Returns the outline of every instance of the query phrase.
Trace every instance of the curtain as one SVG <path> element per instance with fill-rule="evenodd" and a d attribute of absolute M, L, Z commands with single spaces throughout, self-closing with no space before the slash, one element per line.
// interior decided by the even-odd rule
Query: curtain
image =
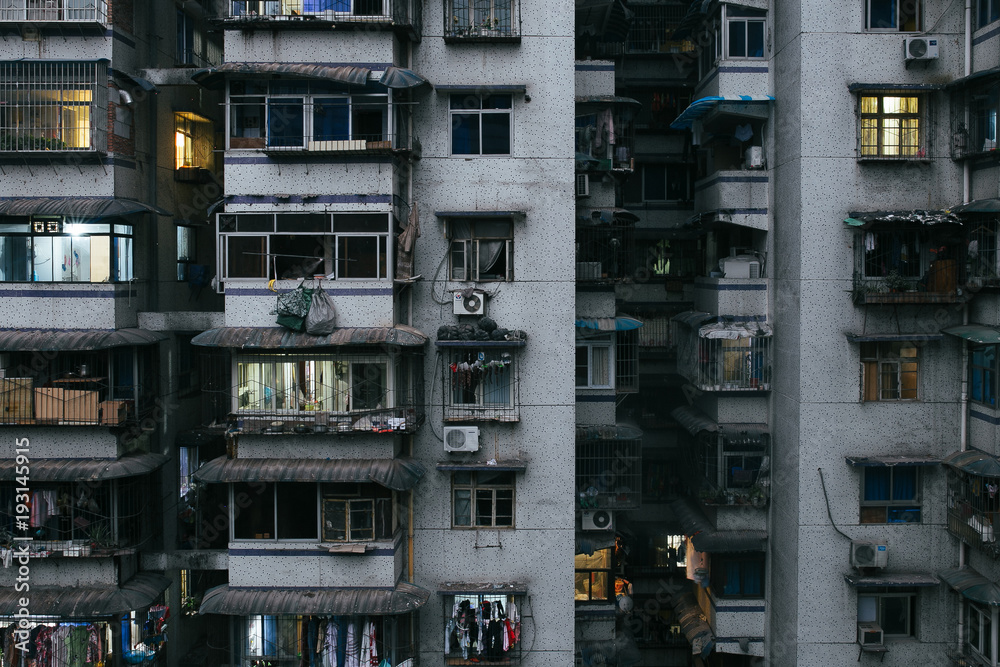
<path fill-rule="evenodd" d="M 892 500 L 914 500 L 916 497 L 917 469 L 914 465 L 913 466 L 899 467 L 893 469 Z"/>
<path fill-rule="evenodd" d="M 723 589 L 723 595 L 732 596 L 740 595 L 743 591 L 741 591 L 741 567 L 742 563 L 739 561 L 726 561 L 724 564 L 724 575 L 725 577 Z"/>
<path fill-rule="evenodd" d="M 864 475 L 864 498 L 866 501 L 889 500 L 890 477 L 892 469 L 885 467 L 866 467 Z"/>
<path fill-rule="evenodd" d="M 317 98 L 314 102 L 314 141 L 338 141 L 350 139 L 349 111 L 350 107 L 348 97 L 340 98 Z"/>
<path fill-rule="evenodd" d="M 478 243 L 478 267 L 480 279 L 493 278 L 506 279 L 505 262 L 498 267 L 496 266 L 498 261 L 506 246 L 505 240 L 493 241 L 480 240 Z"/>
<path fill-rule="evenodd" d="M 764 565 L 762 561 L 754 560 L 743 562 L 743 595 L 749 597 L 763 596 L 763 577 Z"/>

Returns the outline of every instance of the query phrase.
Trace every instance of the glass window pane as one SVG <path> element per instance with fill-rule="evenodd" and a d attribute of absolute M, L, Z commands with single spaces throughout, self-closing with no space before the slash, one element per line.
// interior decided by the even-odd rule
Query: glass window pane
<path fill-rule="evenodd" d="M 89 280 L 92 282 L 109 282 L 111 278 L 111 269 L 112 265 L 111 252 L 111 239 L 107 236 L 94 236 L 89 237 L 90 245 L 90 275 Z"/>
<path fill-rule="evenodd" d="M 352 363 L 351 368 L 351 404 L 348 408 L 353 411 L 362 410 L 371 410 L 388 407 L 386 392 L 386 365 L 379 363 Z"/>
<path fill-rule="evenodd" d="M 510 118 L 510 113 L 482 113 L 482 154 L 487 155 L 505 155 L 511 153 Z"/>
<path fill-rule="evenodd" d="M 223 236 L 226 240 L 227 278 L 242 278 L 267 277 L 266 237 L 253 237 Z"/>
<path fill-rule="evenodd" d="M 729 57 L 745 57 L 747 54 L 747 46 L 746 21 L 729 21 L 728 25 L 729 39 Z"/>
<path fill-rule="evenodd" d="M 350 537 L 351 541 L 369 541 L 374 539 L 374 500 L 355 499 L 350 502 Z"/>
<path fill-rule="evenodd" d="M 29 281 L 33 280 L 32 268 L 31 238 L 27 236 L 6 236 L 0 238 L 0 281 L 8 282 L 15 281 Z"/>
<path fill-rule="evenodd" d="M 751 21 L 747 23 L 747 56 L 755 58 L 763 57 L 764 53 L 764 22 L 760 21 Z"/>
<path fill-rule="evenodd" d="M 379 278 L 378 237 L 374 236 L 338 236 L 337 265 L 337 278 Z"/>
<path fill-rule="evenodd" d="M 493 526 L 493 490 L 476 490 L 476 526 Z"/>
<path fill-rule="evenodd" d="M 910 635 L 910 596 L 893 596 L 881 598 L 881 625 L 885 635 Z"/>
<path fill-rule="evenodd" d="M 610 347 L 592 347 L 592 366 L 591 370 L 592 380 L 592 385 L 597 386 L 610 386 L 610 374 L 609 370 L 610 364 Z"/>
<path fill-rule="evenodd" d="M 350 139 L 349 99 L 345 97 L 338 98 L 318 98 L 314 100 L 313 115 L 313 127 L 314 141 L 338 141 Z"/>
<path fill-rule="evenodd" d="M 498 489 L 495 493 L 495 526 L 512 526 L 514 517 L 514 507 L 513 490 L 507 489 Z"/>
<path fill-rule="evenodd" d="M 456 154 L 480 154 L 479 131 L 479 114 L 462 114 L 456 113 L 451 115 L 452 129 L 452 144 L 451 153 Z"/>
<path fill-rule="evenodd" d="M 304 112 L 302 98 L 279 99 L 268 99 L 268 146 L 302 146 L 304 142 Z"/>
<path fill-rule="evenodd" d="M 233 532 L 235 539 L 271 539 L 275 538 L 274 519 L 274 484 L 254 483 L 233 483 L 234 502 L 233 513 Z"/>
<path fill-rule="evenodd" d="M 869 0 L 869 28 L 878 30 L 885 29 L 893 29 L 897 27 L 897 17 L 896 10 L 897 0 Z"/>
<path fill-rule="evenodd" d="M 347 501 L 331 499 L 324 499 L 323 506 L 323 539 L 327 541 L 347 541 Z"/>
<path fill-rule="evenodd" d="M 467 489 L 454 489 L 453 514 L 453 524 L 457 526 L 471 526 L 471 491 Z"/>

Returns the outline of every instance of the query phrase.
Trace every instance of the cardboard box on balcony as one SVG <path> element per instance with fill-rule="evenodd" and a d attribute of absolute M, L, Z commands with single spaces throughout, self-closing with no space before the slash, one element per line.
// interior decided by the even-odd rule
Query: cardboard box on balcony
<path fill-rule="evenodd" d="M 128 411 L 128 402 L 124 400 L 106 400 L 100 402 L 99 406 L 100 410 L 101 425 L 117 425 L 123 423 L 126 419 Z"/>
<path fill-rule="evenodd" d="M 31 421 L 33 417 L 33 380 L 29 378 L 1 378 L 0 383 L 0 423 L 26 423 Z"/>
<path fill-rule="evenodd" d="M 35 415 L 37 419 L 62 423 L 97 424 L 99 419 L 98 406 L 98 391 L 91 391 L 44 387 L 35 389 Z"/>

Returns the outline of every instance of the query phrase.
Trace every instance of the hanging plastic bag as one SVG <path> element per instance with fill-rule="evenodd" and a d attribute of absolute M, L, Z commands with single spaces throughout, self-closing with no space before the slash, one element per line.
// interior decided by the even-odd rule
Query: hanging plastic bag
<path fill-rule="evenodd" d="M 277 319 L 275 323 L 301 333 L 305 328 L 305 318 L 309 314 L 314 289 L 305 287 L 305 280 L 295 289 L 277 297 Z"/>
<path fill-rule="evenodd" d="M 307 333 L 314 335 L 329 335 L 336 329 L 336 312 L 331 298 L 319 285 L 313 293 L 311 305 L 305 320 L 305 329 Z"/>

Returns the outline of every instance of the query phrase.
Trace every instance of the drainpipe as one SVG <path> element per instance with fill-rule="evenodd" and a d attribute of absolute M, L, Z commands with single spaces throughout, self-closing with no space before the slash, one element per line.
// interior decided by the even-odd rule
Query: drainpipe
<path fill-rule="evenodd" d="M 961 406 L 960 425 L 960 450 L 965 452 L 968 448 L 968 421 L 969 405 L 968 382 L 969 363 L 968 354 L 968 341 L 962 338 L 962 346 L 961 350 L 962 358 L 962 368 L 961 393 L 960 402 Z M 966 302 L 962 309 L 962 321 L 963 325 L 967 325 L 969 321 L 968 305 Z"/>
<path fill-rule="evenodd" d="M 973 0 L 965 0 L 965 33 L 964 56 L 964 76 L 967 77 L 971 74 L 972 58 L 972 26 Z M 971 167 L 969 161 L 965 160 L 963 164 L 963 203 L 968 203 L 970 200 L 970 195 Z M 965 128 L 969 128 L 970 121 L 968 108 L 965 108 Z"/>
<path fill-rule="evenodd" d="M 408 509 L 407 534 L 407 567 L 408 581 L 413 584 L 414 578 L 414 492 L 412 488 L 408 492 L 409 496 Z M 413 435 L 408 436 L 409 451 L 408 456 L 413 457 Z"/>

